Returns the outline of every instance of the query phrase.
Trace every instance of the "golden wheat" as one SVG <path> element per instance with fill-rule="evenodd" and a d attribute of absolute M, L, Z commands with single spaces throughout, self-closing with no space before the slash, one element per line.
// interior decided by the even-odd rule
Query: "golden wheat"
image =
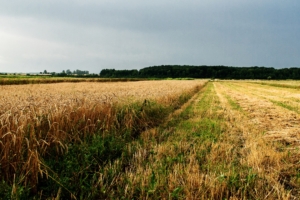
<path fill-rule="evenodd" d="M 41 156 L 46 156 L 51 153 L 48 149 L 55 149 L 57 154 L 62 154 L 69 150 L 66 141 L 79 141 L 87 135 L 99 130 L 109 130 L 115 119 L 115 115 L 113 105 L 128 104 L 137 101 L 154 100 L 164 104 L 172 103 L 182 92 L 191 90 L 197 86 L 203 85 L 205 81 L 142 81 L 140 82 L 98 83 L 68 83 L 1 86 L 0 109 L 0 157 L 1 165 L 0 172 L 4 177 L 5 180 L 12 180 L 12 175 L 17 174 L 18 179 L 16 184 L 35 185 L 38 180 L 38 176 L 47 175 L 47 166 L 44 166 L 41 160 Z M 125 116 L 128 121 L 127 126 L 132 126 L 130 113 Z"/>

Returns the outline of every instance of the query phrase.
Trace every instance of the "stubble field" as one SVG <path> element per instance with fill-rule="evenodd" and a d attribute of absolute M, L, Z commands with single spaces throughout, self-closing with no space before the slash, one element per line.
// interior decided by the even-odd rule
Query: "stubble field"
<path fill-rule="evenodd" d="M 297 81 L 208 81 L 204 80 L 172 81 L 167 80 L 114 83 L 66 83 L 33 85 L 1 86 L 0 114 L 0 194 L 7 198 L 64 199 L 298 199 L 300 195 L 300 158 L 299 154 L 300 138 L 300 94 Z"/>

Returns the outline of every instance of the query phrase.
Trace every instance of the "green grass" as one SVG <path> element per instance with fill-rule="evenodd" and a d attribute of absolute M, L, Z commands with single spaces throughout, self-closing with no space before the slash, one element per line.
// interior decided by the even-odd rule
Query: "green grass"
<path fill-rule="evenodd" d="M 295 112 L 299 114 L 300 114 L 299 108 L 291 105 L 287 102 L 278 101 L 274 100 L 269 100 L 276 105 L 284 108 Z"/>
<path fill-rule="evenodd" d="M 226 131 L 226 127 L 224 119 L 220 116 L 219 112 L 222 108 L 218 106 L 220 103 L 216 95 L 212 84 L 208 84 L 204 91 L 199 94 L 199 98 L 189 106 L 179 115 L 170 120 L 167 124 L 156 129 L 158 137 L 147 141 L 140 140 L 140 151 L 149 153 L 139 162 L 131 162 L 128 171 L 140 169 L 139 173 L 135 173 L 134 179 L 128 177 L 126 173 L 121 175 L 120 182 L 118 182 L 118 188 L 125 188 L 129 191 L 125 199 L 140 199 L 144 198 L 157 199 L 169 198 L 180 199 L 192 199 L 190 198 L 213 199 L 228 198 L 232 196 L 243 197 L 243 195 L 248 195 L 249 189 L 254 186 L 256 179 L 256 175 L 249 167 L 241 165 L 238 160 L 240 159 L 238 152 L 240 145 L 235 145 L 240 142 L 238 138 L 229 138 L 223 135 Z M 231 143 L 232 145 L 228 161 L 220 155 L 215 152 L 218 145 L 222 148 L 223 143 Z M 211 183 L 203 183 L 197 187 L 192 187 L 188 185 L 189 181 L 198 181 L 198 173 L 212 177 Z M 120 189 L 108 197 L 112 199 L 120 197 L 125 191 Z M 187 177 L 189 174 L 189 170 L 195 170 L 195 177 Z M 178 178 L 170 179 L 173 174 L 177 174 Z M 191 158 L 195 158 L 195 163 L 191 164 Z M 209 184 L 213 184 L 216 188 L 213 187 Z M 221 152 L 227 149 L 222 149 Z"/>
<path fill-rule="evenodd" d="M 237 111 L 243 112 L 243 110 L 240 105 L 229 96 L 227 95 L 225 95 L 226 98 L 228 102 L 234 110 L 239 110 Z"/>

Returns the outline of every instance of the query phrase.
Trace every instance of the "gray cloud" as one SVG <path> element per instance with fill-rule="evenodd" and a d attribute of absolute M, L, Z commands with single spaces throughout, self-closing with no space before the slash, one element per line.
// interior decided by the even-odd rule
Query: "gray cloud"
<path fill-rule="evenodd" d="M 292 67 L 300 64 L 299 54 L 300 44 L 298 35 L 300 28 L 299 17 L 300 4 L 296 0 L 282 1 L 277 0 L 253 1 L 242 0 L 216 1 L 171 1 L 162 0 L 144 1 L 130 0 L 126 1 L 110 0 L 95 1 L 91 0 L 41 1 L 34 0 L 26 1 L 0 1 L 0 71 L 42 71 L 46 69 L 50 71 L 61 71 L 65 69 L 80 69 L 98 73 L 104 68 L 129 69 L 137 69 L 153 65 L 168 64 L 216 65 Z"/>

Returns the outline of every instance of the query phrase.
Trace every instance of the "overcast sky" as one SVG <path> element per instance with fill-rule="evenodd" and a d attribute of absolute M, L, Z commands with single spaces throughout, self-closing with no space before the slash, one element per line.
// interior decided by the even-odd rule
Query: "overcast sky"
<path fill-rule="evenodd" d="M 39 72 L 45 70 L 59 72 L 66 69 L 75 70 L 88 70 L 92 73 L 98 73 L 104 68 L 127 69 L 139 69 L 145 67 L 165 64 L 251 66 L 262 66 L 279 68 L 288 67 L 300 67 L 300 0 L 294 0 L 186 0 L 125 0 L 0 0 L 0 72 Z"/>

